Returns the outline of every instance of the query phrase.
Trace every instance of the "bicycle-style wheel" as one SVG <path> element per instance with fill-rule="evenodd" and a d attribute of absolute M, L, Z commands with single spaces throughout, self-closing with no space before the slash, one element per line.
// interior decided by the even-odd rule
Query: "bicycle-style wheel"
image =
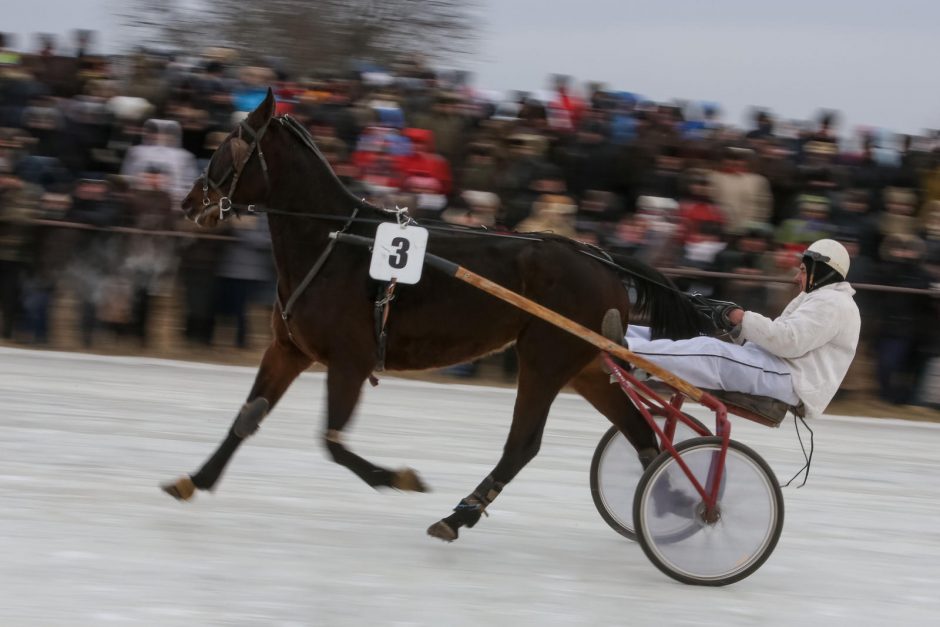
<path fill-rule="evenodd" d="M 643 469 L 635 449 L 616 427 L 611 427 L 600 439 L 593 456 L 590 471 L 590 483 L 592 498 L 597 509 L 604 521 L 619 534 L 631 540 L 637 540 L 633 520 L 633 505 L 636 488 L 643 473 Z M 676 424 L 676 430 L 673 439 L 676 443 L 699 435 L 682 422 Z M 686 414 L 688 418 L 704 429 L 704 425 L 696 419 Z M 666 419 L 656 418 L 658 425 L 662 427 Z"/>
<path fill-rule="evenodd" d="M 773 471 L 759 455 L 741 443 L 731 440 L 727 453 L 715 520 L 711 523 L 704 518 L 704 503 L 676 459 L 667 452 L 657 457 L 642 476 L 638 485 L 634 505 L 637 539 L 649 559 L 665 574 L 686 584 L 720 586 L 741 580 L 756 571 L 767 559 L 777 544 L 784 521 L 783 496 Z M 709 489 L 709 475 L 721 451 L 721 437 L 692 438 L 676 445 L 677 452 L 699 482 Z"/>

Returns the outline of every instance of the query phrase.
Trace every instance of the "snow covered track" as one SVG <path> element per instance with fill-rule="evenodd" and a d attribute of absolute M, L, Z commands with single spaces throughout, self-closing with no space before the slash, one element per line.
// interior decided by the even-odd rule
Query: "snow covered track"
<path fill-rule="evenodd" d="M 223 437 L 252 383 L 254 369 L 150 360 L 0 349 L 0 625 L 513 625 L 719 624 L 724 625 L 929 625 L 940 613 L 940 425 L 831 416 L 814 422 L 817 449 L 808 486 L 784 490 L 787 512 L 783 536 L 771 559 L 752 577 L 722 590 L 683 586 L 658 572 L 638 548 L 611 531 L 593 508 L 588 485 L 589 458 L 607 423 L 578 397 L 563 394 L 553 407 L 541 453 L 500 496 L 485 519 L 450 546 L 427 537 L 424 530 L 484 477 L 498 458 L 509 422 L 514 391 L 383 379 L 379 388 L 367 389 L 347 438 L 359 453 L 387 466 L 413 465 L 430 485 L 431 494 L 375 492 L 328 458 L 320 443 L 324 397 L 323 375 L 304 374 L 238 455 L 214 494 L 201 493 L 190 503 L 177 503 L 160 491 L 157 484 L 197 467 Z M 734 419 L 732 435 L 760 452 L 784 481 L 803 464 L 791 422 L 775 430 Z"/>

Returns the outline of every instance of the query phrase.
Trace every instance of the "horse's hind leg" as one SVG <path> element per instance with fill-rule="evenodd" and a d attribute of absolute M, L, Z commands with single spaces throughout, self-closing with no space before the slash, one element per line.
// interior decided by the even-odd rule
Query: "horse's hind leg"
<path fill-rule="evenodd" d="M 659 452 L 655 434 L 626 395 L 617 384 L 610 383 L 608 374 L 603 371 L 601 362 L 599 358 L 590 364 L 570 382 L 573 388 L 596 409 L 610 420 L 634 447 L 643 466 L 648 466 Z"/>
<path fill-rule="evenodd" d="M 327 376 L 328 399 L 327 404 L 327 430 L 324 436 L 325 444 L 333 460 L 350 470 L 372 487 L 392 487 L 397 489 L 424 492 L 427 488 L 415 472 L 409 468 L 391 470 L 376 465 L 350 451 L 343 443 L 341 437 L 342 431 L 348 423 L 358 402 L 363 383 L 368 375 L 371 367 L 357 368 L 351 364 L 343 363 L 330 363 Z"/>
<path fill-rule="evenodd" d="M 233 423 L 225 439 L 198 472 L 162 486 L 163 490 L 178 499 L 185 500 L 190 499 L 196 490 L 212 490 L 227 464 L 241 443 L 256 431 L 264 417 L 278 401 L 296 377 L 312 364 L 312 360 L 288 341 L 275 339 L 266 350 L 254 383 L 246 402 Z"/>

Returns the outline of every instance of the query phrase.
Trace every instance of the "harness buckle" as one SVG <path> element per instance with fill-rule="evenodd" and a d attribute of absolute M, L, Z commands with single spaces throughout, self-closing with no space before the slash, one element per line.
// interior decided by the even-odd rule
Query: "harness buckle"
<path fill-rule="evenodd" d="M 229 212 L 232 208 L 232 202 L 230 198 L 226 196 L 222 196 L 218 202 L 220 211 L 219 216 L 220 220 L 224 218 L 224 214 Z"/>

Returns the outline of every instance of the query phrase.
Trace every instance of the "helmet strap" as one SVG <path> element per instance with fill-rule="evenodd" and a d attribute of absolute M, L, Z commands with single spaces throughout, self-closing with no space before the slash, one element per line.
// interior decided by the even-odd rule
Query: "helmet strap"
<path fill-rule="evenodd" d="M 827 285 L 845 280 L 838 272 L 827 264 L 820 262 L 808 257 L 804 257 L 803 262 L 807 269 L 807 276 L 806 293 Z"/>

